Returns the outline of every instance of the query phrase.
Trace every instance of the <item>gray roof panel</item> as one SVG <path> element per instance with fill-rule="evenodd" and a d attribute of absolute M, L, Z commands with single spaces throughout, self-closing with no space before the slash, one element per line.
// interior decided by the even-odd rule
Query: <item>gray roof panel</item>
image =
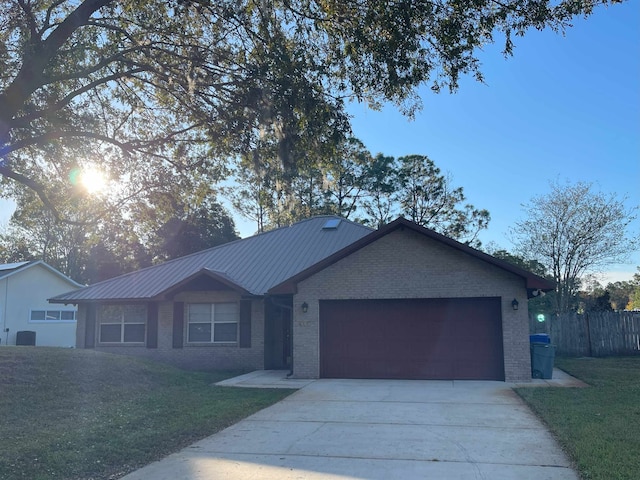
<path fill-rule="evenodd" d="M 0 264 L 0 271 L 14 270 L 28 264 L 31 262 L 25 261 L 21 262 L 5 264 Z"/>
<path fill-rule="evenodd" d="M 104 281 L 51 299 L 55 303 L 76 303 L 111 300 L 139 300 L 156 298 L 176 284 L 192 276 L 203 269 L 208 269 L 254 295 L 263 295 L 272 287 L 281 283 L 372 232 L 368 227 L 343 219 L 335 229 L 322 229 L 329 219 L 339 219 L 332 216 L 318 216 L 281 228 L 229 243 Z"/>

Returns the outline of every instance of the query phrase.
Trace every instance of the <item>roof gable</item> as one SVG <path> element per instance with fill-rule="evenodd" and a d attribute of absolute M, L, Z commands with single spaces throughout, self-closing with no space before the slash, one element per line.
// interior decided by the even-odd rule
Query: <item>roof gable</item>
<path fill-rule="evenodd" d="M 553 283 L 539 276 L 505 261 L 496 258 L 422 226 L 401 217 L 396 220 L 384 226 L 314 265 L 273 287 L 269 290 L 269 294 L 295 294 L 299 282 L 313 275 L 381 238 L 390 233 L 399 229 L 409 229 L 487 263 L 491 264 L 523 278 L 526 282 L 526 288 L 530 290 L 539 290 L 548 291 L 554 288 Z"/>
<path fill-rule="evenodd" d="M 29 261 L 6 264 L 0 264 L 0 279 L 4 279 L 24 271 L 38 266 L 44 269 L 54 275 L 69 283 L 70 287 L 83 287 L 80 283 L 76 282 L 72 279 L 51 266 L 42 260 L 35 261 Z"/>
<path fill-rule="evenodd" d="M 204 268 L 198 272 L 175 284 L 159 294 L 158 297 L 169 298 L 178 293 L 185 290 L 191 291 L 218 290 L 232 290 L 244 295 L 249 295 L 249 292 L 226 277 L 224 274 Z"/>

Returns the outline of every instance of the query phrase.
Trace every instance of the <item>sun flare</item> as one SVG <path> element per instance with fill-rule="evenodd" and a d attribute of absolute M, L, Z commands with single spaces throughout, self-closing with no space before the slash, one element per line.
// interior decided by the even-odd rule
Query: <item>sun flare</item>
<path fill-rule="evenodd" d="M 107 179 L 104 173 L 96 168 L 90 167 L 84 170 L 83 170 L 80 176 L 80 182 L 87 192 L 91 194 L 95 194 L 100 193 L 105 191 L 107 186 Z"/>

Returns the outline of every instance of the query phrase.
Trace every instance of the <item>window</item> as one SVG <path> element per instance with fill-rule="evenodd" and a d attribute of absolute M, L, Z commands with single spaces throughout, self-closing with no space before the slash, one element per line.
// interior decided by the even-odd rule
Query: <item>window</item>
<path fill-rule="evenodd" d="M 217 303 L 213 304 L 188 304 L 188 342 L 193 343 L 233 343 L 237 342 L 238 334 L 238 307 L 236 303 Z"/>
<path fill-rule="evenodd" d="M 51 322 L 53 323 L 58 322 L 62 323 L 67 322 L 76 322 L 76 310 L 31 310 L 30 315 L 30 322 L 35 323 L 46 323 Z"/>
<path fill-rule="evenodd" d="M 102 305 L 100 308 L 100 316 L 99 341 L 102 343 L 144 343 L 145 339 L 147 310 L 145 305 Z"/>

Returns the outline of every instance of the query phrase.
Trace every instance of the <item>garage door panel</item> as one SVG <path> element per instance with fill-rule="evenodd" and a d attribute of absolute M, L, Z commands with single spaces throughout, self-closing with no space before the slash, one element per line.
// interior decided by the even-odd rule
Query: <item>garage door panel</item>
<path fill-rule="evenodd" d="M 504 379 L 500 300 L 496 298 L 477 298 L 473 299 L 430 299 L 321 301 L 320 318 L 321 376 L 335 378 L 402 378 L 425 379 Z"/>

